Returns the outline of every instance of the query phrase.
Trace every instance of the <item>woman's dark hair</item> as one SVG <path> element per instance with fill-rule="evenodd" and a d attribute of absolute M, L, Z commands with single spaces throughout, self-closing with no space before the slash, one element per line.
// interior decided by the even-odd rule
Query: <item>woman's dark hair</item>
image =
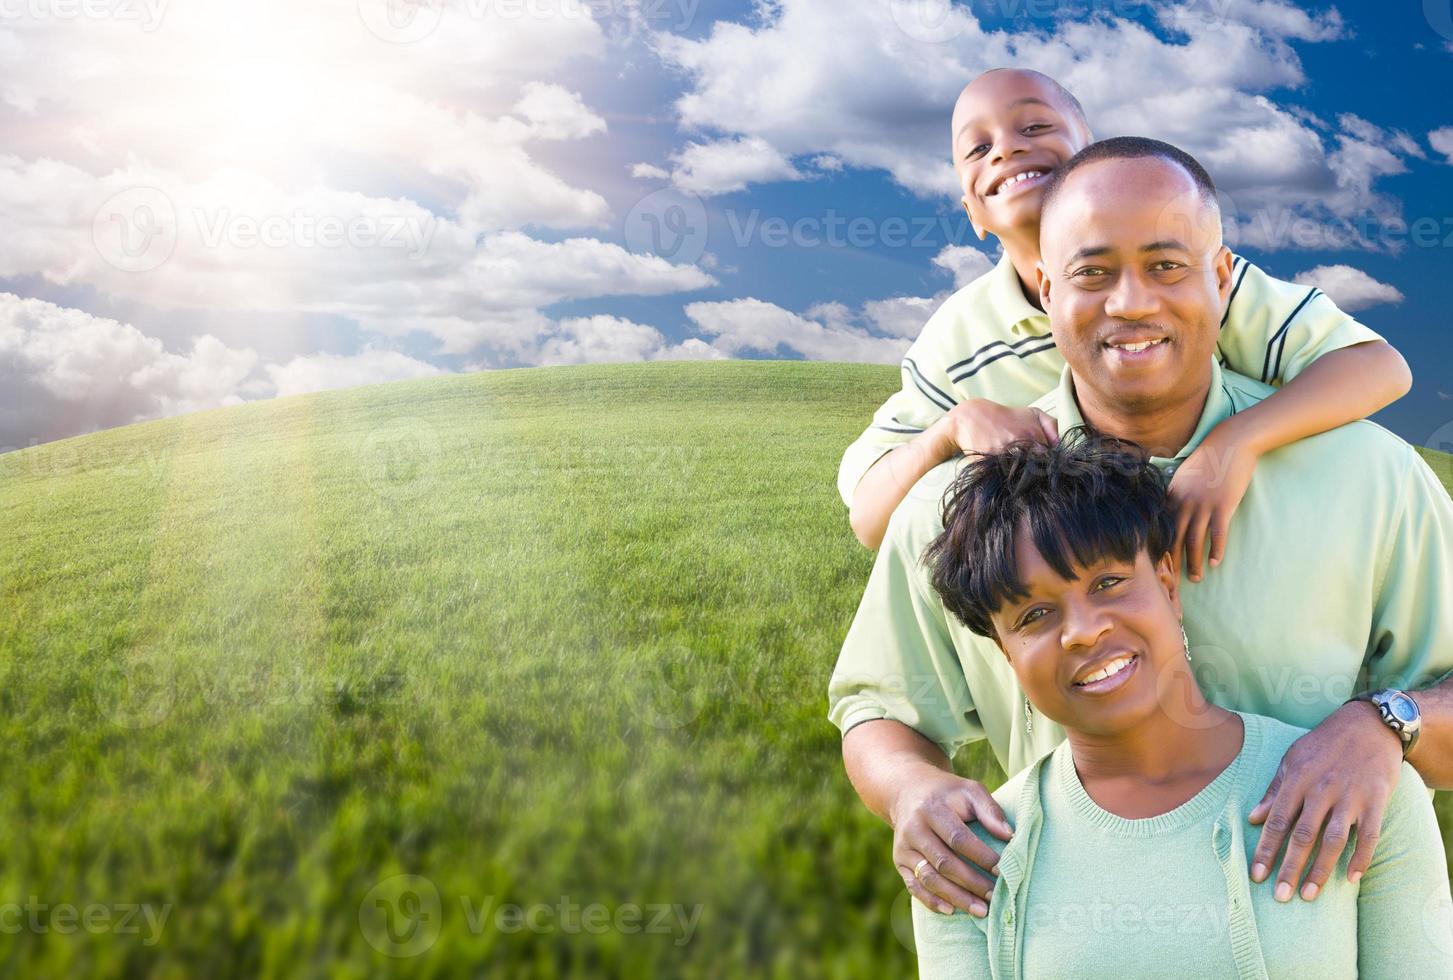
<path fill-rule="evenodd" d="M 963 467 L 945 494 L 942 514 L 944 530 L 923 552 L 923 561 L 931 566 L 933 587 L 956 618 L 977 635 L 995 636 L 990 616 L 1007 601 L 1023 598 L 1029 593 L 1017 573 L 1016 532 L 1022 524 L 1045 561 L 1066 581 L 1075 578 L 1075 565 L 1082 568 L 1107 559 L 1131 562 L 1143 548 L 1155 563 L 1171 550 L 1176 528 L 1163 477 L 1135 443 L 1093 434 L 1079 426 L 1066 432 L 1057 446 L 1030 441 L 1012 444 L 997 453 L 975 454 Z"/>

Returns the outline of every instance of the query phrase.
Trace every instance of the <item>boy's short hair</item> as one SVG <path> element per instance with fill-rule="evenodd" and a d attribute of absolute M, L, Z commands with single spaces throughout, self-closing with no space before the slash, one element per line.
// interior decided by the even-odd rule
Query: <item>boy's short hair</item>
<path fill-rule="evenodd" d="M 1014 66 L 1000 66 L 984 70 L 978 77 L 1001 71 L 1011 70 L 1033 75 L 1041 79 L 1053 88 L 1064 101 L 1072 114 L 1083 127 L 1087 136 L 1092 132 L 1087 115 L 1082 105 L 1075 95 L 1056 79 L 1046 73 L 1033 69 Z"/>
<path fill-rule="evenodd" d="M 923 561 L 931 567 L 933 588 L 956 618 L 977 635 L 995 637 L 991 616 L 1009 600 L 1023 599 L 1029 593 L 1017 571 L 1016 536 L 1021 525 L 1047 563 L 1067 581 L 1075 578 L 1077 569 L 1108 559 L 1131 562 L 1143 548 L 1156 563 L 1171 550 L 1176 530 L 1164 478 L 1136 443 L 1091 433 L 1081 426 L 1070 429 L 1056 446 L 1032 441 L 1017 442 L 995 453 L 977 454 L 965 464 L 945 494 L 942 512 L 944 531 L 924 550 Z"/>
<path fill-rule="evenodd" d="M 1145 137 L 1117 136 L 1094 142 L 1083 148 L 1063 164 L 1053 170 L 1045 187 L 1041 207 L 1041 219 L 1048 214 L 1052 203 L 1072 173 L 1085 165 L 1104 160 L 1146 158 L 1158 158 L 1177 165 L 1192 178 L 1203 202 L 1213 208 L 1219 208 L 1214 181 L 1202 165 L 1190 154 L 1169 143 Z"/>

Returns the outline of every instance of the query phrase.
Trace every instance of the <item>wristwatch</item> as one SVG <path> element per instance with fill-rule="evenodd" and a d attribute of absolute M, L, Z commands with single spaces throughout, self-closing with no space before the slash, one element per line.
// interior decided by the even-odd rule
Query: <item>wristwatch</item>
<path fill-rule="evenodd" d="M 1377 707 L 1385 724 L 1399 737 L 1403 744 L 1403 754 L 1404 760 L 1416 743 L 1421 730 L 1421 714 L 1416 702 L 1408 693 L 1393 689 L 1382 689 L 1374 691 L 1360 693 L 1349 699 L 1347 703 L 1359 700 L 1370 702 Z"/>

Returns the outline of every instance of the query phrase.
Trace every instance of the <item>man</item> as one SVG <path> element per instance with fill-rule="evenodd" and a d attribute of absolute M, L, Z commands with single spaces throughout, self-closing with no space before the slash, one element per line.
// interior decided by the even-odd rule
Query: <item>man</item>
<path fill-rule="evenodd" d="M 1264 714 L 1313 730 L 1292 746 L 1252 820 L 1264 824 L 1252 866 L 1253 880 L 1265 881 L 1284 843 L 1275 889 L 1278 900 L 1289 900 L 1317 846 L 1301 898 L 1311 901 L 1326 882 L 1355 825 L 1360 843 L 1347 869 L 1351 878 L 1365 870 L 1404 754 L 1432 789 L 1453 787 L 1453 586 L 1453 503 L 1413 448 L 1371 422 L 1362 420 L 1266 453 L 1252 478 L 1217 574 L 1181 586 L 1197 674 L 1210 699 L 1224 707 Z M 1212 182 L 1196 160 L 1153 139 L 1117 138 L 1089 146 L 1057 170 L 1045 194 L 1038 284 L 1055 342 L 1067 363 L 1057 388 L 1035 404 L 1064 432 L 1077 425 L 1139 443 L 1168 475 L 1180 467 L 1218 423 L 1268 397 L 1273 388 L 1221 368 L 1214 357 L 1218 326 L 1232 287 L 1232 257 L 1223 244 Z M 844 764 L 864 803 L 895 826 L 894 859 L 909 890 L 929 907 L 986 915 L 994 853 L 965 826 L 972 819 L 1005 840 L 1010 829 L 983 785 L 954 776 L 948 761 L 960 746 L 984 737 L 1011 776 L 1060 742 L 1064 731 L 1030 712 L 999 650 L 946 614 L 919 557 L 941 530 L 941 497 L 964 457 L 930 470 L 895 511 L 830 684 L 830 717 L 844 731 Z M 1346 698 L 1387 688 L 1372 701 Z"/>

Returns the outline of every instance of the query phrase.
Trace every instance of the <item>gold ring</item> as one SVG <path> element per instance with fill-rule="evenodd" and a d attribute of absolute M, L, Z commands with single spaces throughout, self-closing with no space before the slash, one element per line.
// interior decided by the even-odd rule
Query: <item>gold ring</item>
<path fill-rule="evenodd" d="M 925 865 L 931 864 L 930 860 L 926 858 L 922 858 L 914 867 L 914 877 L 921 879 L 921 872 Z"/>

